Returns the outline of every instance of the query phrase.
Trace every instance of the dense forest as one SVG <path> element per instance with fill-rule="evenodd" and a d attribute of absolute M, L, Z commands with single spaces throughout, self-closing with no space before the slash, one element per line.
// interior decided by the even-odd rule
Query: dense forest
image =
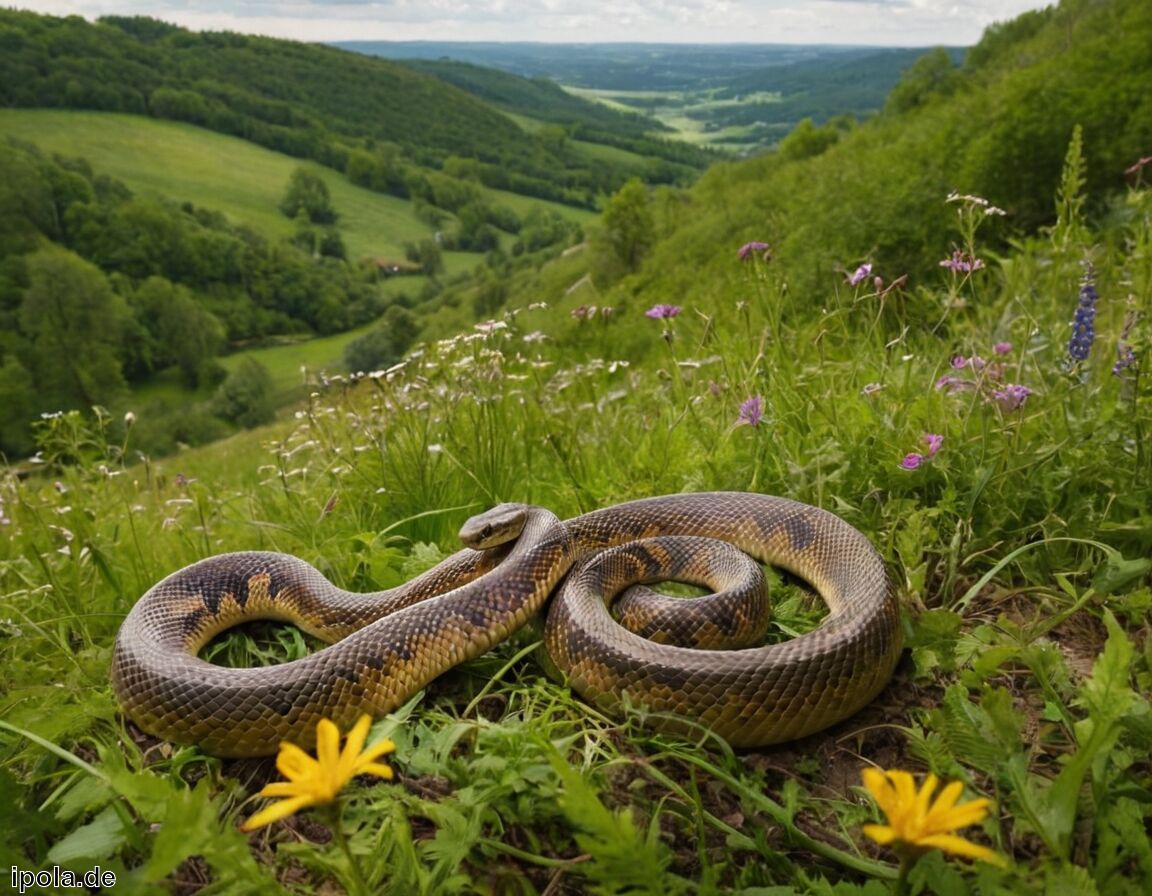
<path fill-rule="evenodd" d="M 472 161 L 475 174 L 487 185 L 591 208 L 601 193 L 619 188 L 628 174 L 601 159 L 593 159 L 554 135 L 532 136 L 496 109 L 443 80 L 385 60 L 328 47 L 226 33 L 195 33 L 151 19 L 107 17 L 93 24 L 77 17 L 57 18 L 0 9 L 0 104 L 18 107 L 63 107 L 134 113 L 187 122 L 232 135 L 340 170 L 364 185 L 400 196 L 410 196 L 423 168 L 440 168 L 453 157 Z M 646 141 L 644 150 L 667 155 L 651 174 L 670 182 L 689 180 L 707 158 L 668 141 Z M 586 139 L 602 134 L 635 138 L 635 125 L 625 116 L 609 117 L 588 104 Z M 569 117 L 580 102 L 567 103 Z"/>

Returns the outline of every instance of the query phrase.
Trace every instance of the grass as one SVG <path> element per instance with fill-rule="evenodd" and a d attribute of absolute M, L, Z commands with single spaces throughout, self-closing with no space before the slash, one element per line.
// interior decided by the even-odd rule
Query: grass
<path fill-rule="evenodd" d="M 779 102 L 781 98 L 778 93 L 765 91 L 749 94 L 736 99 L 716 99 L 711 91 L 696 91 L 614 90 L 565 86 L 566 90 L 575 95 L 616 109 L 646 114 L 673 130 L 674 138 L 698 145 L 721 147 L 730 150 L 750 149 L 757 145 L 753 132 L 755 128 L 745 126 L 708 129 L 703 121 L 691 114 L 715 108 L 738 106 L 753 103 Z"/>
<path fill-rule="evenodd" d="M 776 260 L 735 261 L 707 301 L 655 321 L 616 291 L 612 316 L 572 316 L 580 297 L 507 311 L 501 325 L 428 344 L 393 375 L 331 381 L 290 421 L 163 461 L 133 460 L 131 435 L 73 414 L 44 420 L 41 437 L 45 475 L 0 480 L 0 663 L 0 788 L 7 801 L 0 856 L 5 868 L 106 868 L 128 892 L 358 892 L 404 893 L 878 894 L 1073 893 L 1135 896 L 1152 876 L 1152 669 L 1148 429 L 1152 421 L 1148 379 L 1139 365 L 1112 372 L 1125 295 L 1142 308 L 1152 299 L 1152 192 L 1136 190 L 1109 233 L 1092 233 L 1073 210 L 1051 234 L 1021 240 L 999 264 L 981 249 L 977 206 L 960 215 L 959 245 L 989 261 L 983 269 L 889 291 L 831 274 L 820 295 L 793 296 Z M 361 591 L 401 583 L 454 548 L 454 531 L 469 513 L 503 500 L 538 501 L 565 517 L 634 497 L 710 488 L 779 493 L 833 510 L 867 534 L 887 561 L 903 610 L 907 651 L 889 688 L 854 718 L 797 743 L 736 753 L 707 733 L 660 735 L 642 708 L 605 714 L 547 675 L 530 629 L 435 682 L 373 728 L 395 741 L 395 782 L 353 781 L 334 811 L 308 810 L 247 837 L 236 825 L 265 803 L 252 795 L 277 775 L 270 762 L 224 761 L 146 735 L 120 716 L 107 680 L 112 643 L 123 616 L 142 592 L 168 573 L 209 554 L 248 549 L 284 550 L 314 563 L 335 582 Z M 861 827 L 883 819 L 860 785 L 864 766 L 932 773 L 994 803 L 988 818 L 958 833 L 1004 857 L 1004 866 L 878 847 Z M 1066 348 L 1083 254 L 1093 254 L 1101 303 L 1087 360 L 1071 364 Z M 789 590 L 773 622 L 782 631 L 805 629 L 812 602 Z M 236 652 L 296 656 L 299 641 L 279 631 Z M 759 395 L 763 416 L 741 422 L 741 405 Z M 1144 322 L 1123 337 L 1144 357 Z"/>
<path fill-rule="evenodd" d="M 291 237 L 294 225 L 277 209 L 291 174 L 301 161 L 242 140 L 185 124 L 137 116 L 69 110 L 34 110 L 0 109 L 0 132 L 32 142 L 50 152 L 87 159 L 96 171 L 117 178 L 134 190 L 221 211 L 231 219 L 275 238 Z M 328 185 L 350 259 L 377 257 L 404 258 L 404 244 L 432 235 L 430 227 L 417 218 L 409 201 L 364 189 L 349 182 L 342 174 L 313 165 Z M 578 222 L 587 222 L 591 212 L 503 191 L 489 190 L 492 199 L 523 213 L 536 206 L 548 207 Z M 446 260 L 450 274 L 453 255 L 465 255 L 458 264 L 475 264 L 475 256 L 451 252 Z"/>

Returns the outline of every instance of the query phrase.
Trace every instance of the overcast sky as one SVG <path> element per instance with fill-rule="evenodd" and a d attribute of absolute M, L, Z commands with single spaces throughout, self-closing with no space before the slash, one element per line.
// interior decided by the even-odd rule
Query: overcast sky
<path fill-rule="evenodd" d="M 362 0 L 235 0 L 9 0 L 7 4 L 55 15 L 76 14 L 92 19 L 102 15 L 147 15 L 198 30 L 226 30 L 311 41 L 359 39 L 585 42 L 622 41 L 670 42 L 835 43 L 918 46 L 939 44 L 968 45 L 976 42 L 986 24 L 1012 18 L 1024 11 L 1050 5 L 1040 0 Z"/>

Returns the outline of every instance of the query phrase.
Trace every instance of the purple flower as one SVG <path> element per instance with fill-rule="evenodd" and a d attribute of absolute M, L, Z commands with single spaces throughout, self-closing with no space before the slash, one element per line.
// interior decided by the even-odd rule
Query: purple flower
<path fill-rule="evenodd" d="M 993 391 L 992 397 L 1004 411 L 1008 412 L 1018 410 L 1032 393 L 1032 390 L 1025 386 L 1017 384 L 1007 384 L 1000 389 Z"/>
<path fill-rule="evenodd" d="M 858 285 L 871 274 L 873 266 L 871 263 L 864 263 L 859 266 L 848 278 L 849 285 L 854 287 Z"/>
<path fill-rule="evenodd" d="M 1005 341 L 999 341 L 993 347 L 994 354 L 1003 355 L 1011 353 L 1013 349 L 1012 343 Z"/>
<path fill-rule="evenodd" d="M 681 307 L 676 305 L 668 304 L 657 304 L 645 312 L 646 317 L 654 319 L 669 319 L 678 316 L 681 312 Z"/>
<path fill-rule="evenodd" d="M 1077 308 L 1072 324 L 1072 333 L 1067 346 L 1068 354 L 1073 361 L 1083 361 L 1087 359 L 1095 336 L 1094 328 L 1096 312 L 1096 305 L 1098 298 L 1094 283 L 1095 273 L 1093 265 L 1089 262 L 1085 262 L 1085 270 L 1081 286 Z"/>
<path fill-rule="evenodd" d="M 927 457 L 932 458 L 938 453 L 944 439 L 943 435 L 931 433 L 925 433 L 923 438 L 927 448 Z"/>
<path fill-rule="evenodd" d="M 924 463 L 925 457 L 921 454 L 917 452 L 913 452 L 908 454 L 901 460 L 900 465 L 902 469 L 909 470 L 916 470 Z"/>
<path fill-rule="evenodd" d="M 950 258 L 940 261 L 939 265 L 948 269 L 954 272 L 963 273 L 969 273 L 984 268 L 984 262 L 980 259 L 970 255 L 962 250 L 956 248 Z"/>
<path fill-rule="evenodd" d="M 751 241 L 742 245 L 738 251 L 738 259 L 742 261 L 747 261 L 755 253 L 762 253 L 762 260 L 766 262 L 770 260 L 771 252 L 769 244 L 761 241 Z"/>
<path fill-rule="evenodd" d="M 741 405 L 738 414 L 738 424 L 745 424 L 753 426 L 758 426 L 763 417 L 763 401 L 760 395 L 754 395 L 745 400 Z"/>

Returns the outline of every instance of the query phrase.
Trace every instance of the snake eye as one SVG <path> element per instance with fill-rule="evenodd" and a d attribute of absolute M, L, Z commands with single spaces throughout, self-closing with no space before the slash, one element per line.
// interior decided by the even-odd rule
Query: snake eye
<path fill-rule="evenodd" d="M 492 537 L 493 533 L 493 529 L 490 524 L 486 524 L 482 529 L 480 535 L 480 541 L 486 541 Z"/>

